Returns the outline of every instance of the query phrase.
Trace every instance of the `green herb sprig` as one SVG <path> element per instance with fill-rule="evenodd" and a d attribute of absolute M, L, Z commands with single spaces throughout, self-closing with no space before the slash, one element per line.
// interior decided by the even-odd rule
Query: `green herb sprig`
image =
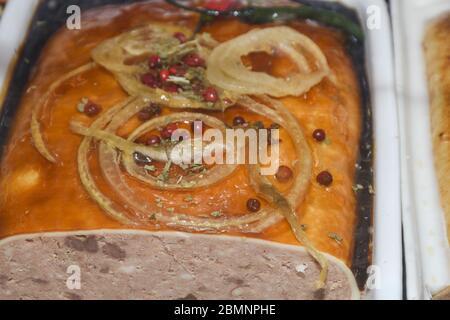
<path fill-rule="evenodd" d="M 166 2 L 179 8 L 195 12 L 201 14 L 201 22 L 207 22 L 213 20 L 214 17 L 235 17 L 247 23 L 255 24 L 259 24 L 283 21 L 289 21 L 299 19 L 311 19 L 329 26 L 337 28 L 342 30 L 359 41 L 363 41 L 364 37 L 363 31 L 359 25 L 348 18 L 344 15 L 331 10 L 313 7 L 309 5 L 289 6 L 257 7 L 250 6 L 246 7 L 222 11 L 214 10 L 198 7 L 193 7 L 183 4 L 176 0 L 166 0 Z"/>

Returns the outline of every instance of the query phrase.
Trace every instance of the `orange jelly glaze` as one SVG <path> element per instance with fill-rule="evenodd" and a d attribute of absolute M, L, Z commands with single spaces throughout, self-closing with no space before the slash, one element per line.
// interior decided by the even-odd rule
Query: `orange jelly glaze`
<path fill-rule="evenodd" d="M 49 101 L 41 120 L 45 138 L 51 151 L 58 156 L 58 164 L 48 163 L 37 151 L 31 142 L 30 125 L 31 108 L 45 92 L 50 84 L 64 74 L 90 61 L 90 51 L 103 40 L 125 31 L 152 21 L 166 21 L 194 28 L 198 17 L 169 7 L 161 1 L 152 2 L 99 8 L 85 12 L 82 21 L 82 31 L 72 31 L 62 28 L 48 41 L 34 70 L 26 92 L 23 96 L 10 132 L 10 136 L 1 163 L 0 188 L 0 238 L 17 234 L 56 231 L 107 229 L 125 229 L 130 228 L 108 217 L 88 195 L 82 186 L 78 176 L 76 157 L 81 138 L 69 131 L 69 122 L 74 119 L 88 124 L 92 119 L 78 113 L 75 106 L 85 96 L 101 105 L 104 111 L 124 99 L 126 95 L 109 72 L 99 67 L 76 77 L 61 85 Z M 282 102 L 297 118 L 303 129 L 313 154 L 313 175 L 305 200 L 297 209 L 300 223 L 307 225 L 307 235 L 318 249 L 329 253 L 351 264 L 353 238 L 356 221 L 356 201 L 353 190 L 354 178 L 361 130 L 360 97 L 356 76 L 344 46 L 344 39 L 340 31 L 296 21 L 290 25 L 316 42 L 325 54 L 336 78 L 334 82 L 326 79 L 303 96 L 282 98 Z M 204 190 L 191 192 L 199 206 L 190 209 L 189 213 L 220 210 L 224 212 L 246 212 L 246 200 L 253 195 L 245 169 L 240 167 L 237 172 L 219 185 Z M 220 20 L 204 29 L 219 41 L 227 40 L 256 27 L 233 20 Z M 298 244 L 287 223 L 283 221 L 261 233 L 244 235 L 290 244 Z M 271 74 L 283 74 L 292 69 L 291 62 L 286 57 L 264 61 L 265 55 L 255 54 L 257 60 L 251 62 L 260 67 L 266 65 Z M 178 207 L 189 192 L 178 192 L 149 190 L 152 194 L 157 194 L 171 206 Z M 282 132 L 281 162 L 292 167 L 295 157 L 288 135 Z M 330 188 L 321 187 L 315 180 L 316 175 L 324 170 L 330 171 L 335 179 Z M 237 112 L 250 120 L 257 120 L 255 116 L 237 108 L 231 108 L 225 112 L 224 118 L 229 124 Z M 312 138 L 312 132 L 318 128 L 326 130 L 329 143 L 319 143 Z M 331 232 L 343 238 L 341 243 L 330 237 Z M 161 230 L 166 227 L 148 226 L 140 229 Z M 101 173 L 94 165 L 93 171 L 96 178 L 101 178 Z M 286 191 L 290 184 L 276 184 L 281 190 Z M 108 187 L 104 183 L 98 182 L 102 190 Z M 241 235 L 235 231 L 228 234 Z"/>

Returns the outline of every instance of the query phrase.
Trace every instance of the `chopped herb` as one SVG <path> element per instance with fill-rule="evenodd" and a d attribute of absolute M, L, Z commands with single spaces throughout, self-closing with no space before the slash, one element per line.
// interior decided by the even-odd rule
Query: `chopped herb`
<path fill-rule="evenodd" d="M 171 213 L 172 213 L 176 210 L 173 208 L 167 208 L 166 210 Z"/>
<path fill-rule="evenodd" d="M 192 202 L 193 201 L 193 197 L 190 195 L 186 197 L 185 196 L 184 201 L 188 202 Z"/>
<path fill-rule="evenodd" d="M 183 77 L 171 76 L 169 76 L 167 80 L 168 82 L 172 82 L 178 84 L 190 84 L 190 81 L 187 79 Z"/>
<path fill-rule="evenodd" d="M 189 80 L 197 79 L 203 81 L 205 78 L 205 70 L 202 68 L 189 68 L 189 69 L 185 75 L 185 78 Z"/>
<path fill-rule="evenodd" d="M 182 188 L 190 188 L 196 185 L 196 182 L 194 181 L 182 181 L 180 185 L 181 185 Z"/>
<path fill-rule="evenodd" d="M 191 173 L 204 173 L 206 170 L 206 168 L 202 165 L 199 164 L 195 164 L 193 165 L 187 170 Z"/>
<path fill-rule="evenodd" d="M 211 216 L 216 217 L 221 217 L 222 215 L 223 214 L 219 211 L 213 211 L 211 214 Z"/>
<path fill-rule="evenodd" d="M 360 184 L 358 184 L 352 187 L 352 188 L 355 193 L 359 192 L 359 191 L 364 189 L 364 187 Z"/>
<path fill-rule="evenodd" d="M 89 102 L 89 99 L 85 97 L 83 97 L 79 102 L 77 106 L 77 109 L 80 113 L 84 113 L 85 107 Z"/>
<path fill-rule="evenodd" d="M 153 165 L 146 165 L 145 164 L 144 169 L 148 171 L 154 172 L 156 171 L 156 167 Z"/>
<path fill-rule="evenodd" d="M 169 178 L 169 173 L 172 163 L 171 161 L 168 161 L 165 166 L 161 174 L 158 176 L 158 180 L 162 182 L 164 182 L 168 180 Z"/>
<path fill-rule="evenodd" d="M 254 121 L 256 122 L 252 123 L 251 127 L 258 130 L 260 129 L 264 129 L 264 125 L 262 121 Z"/>
<path fill-rule="evenodd" d="M 343 238 L 339 235 L 333 232 L 330 232 L 328 235 L 328 237 L 334 240 L 339 244 L 342 244 Z"/>

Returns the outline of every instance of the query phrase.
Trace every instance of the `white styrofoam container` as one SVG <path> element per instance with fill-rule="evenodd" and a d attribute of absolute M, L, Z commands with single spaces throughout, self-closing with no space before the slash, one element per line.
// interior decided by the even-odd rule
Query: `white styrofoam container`
<path fill-rule="evenodd" d="M 450 250 L 447 240 L 444 216 L 440 203 L 438 185 L 434 169 L 430 123 L 429 101 L 426 76 L 426 67 L 422 44 L 426 25 L 432 20 L 444 12 L 450 10 L 450 0 L 398 0 L 391 2 L 396 57 L 396 81 L 398 93 L 399 115 L 401 136 L 402 192 L 404 237 L 407 283 L 407 295 L 409 299 L 428 299 L 434 294 L 450 285 Z"/>
<path fill-rule="evenodd" d="M 377 280 L 374 287 L 366 292 L 366 299 L 402 299 L 402 254 L 399 155 L 399 143 L 395 94 L 394 85 L 394 68 L 390 22 L 387 7 L 384 0 L 341 0 L 340 2 L 356 10 L 360 17 L 366 34 L 366 54 L 368 78 L 370 85 L 374 120 L 375 158 L 375 184 L 376 193 L 374 209 L 373 263 L 376 267 Z M 39 0 L 10 0 L 5 12 L 5 16 L 0 27 L 0 86 L 5 78 L 5 74 L 14 52 L 20 47 L 36 4 Z M 374 10 L 381 23 L 377 28 L 370 31 L 366 23 L 368 16 L 374 14 Z"/>
<path fill-rule="evenodd" d="M 4 12 L 0 21 L 0 106 L 2 103 L 2 89 L 9 79 L 10 78 L 13 64 L 18 57 L 18 53 L 26 35 L 34 13 L 34 11 L 39 1 L 37 0 L 15 0 L 7 2 Z"/>

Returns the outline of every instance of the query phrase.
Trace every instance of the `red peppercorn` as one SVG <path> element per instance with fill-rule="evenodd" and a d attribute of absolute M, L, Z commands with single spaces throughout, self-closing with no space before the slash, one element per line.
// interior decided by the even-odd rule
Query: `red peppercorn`
<path fill-rule="evenodd" d="M 149 57 L 148 64 L 151 69 L 158 67 L 160 65 L 161 61 L 160 57 L 157 55 L 153 55 Z"/>
<path fill-rule="evenodd" d="M 172 66 L 172 67 L 169 68 L 169 74 L 172 75 L 176 75 L 177 73 L 177 68 L 176 68 Z"/>
<path fill-rule="evenodd" d="M 160 71 L 159 76 L 161 81 L 165 82 L 169 78 L 170 74 L 169 70 L 165 69 L 164 69 Z"/>
<path fill-rule="evenodd" d="M 264 123 L 261 121 L 255 121 L 252 125 L 252 127 L 256 129 L 256 130 L 260 130 L 264 129 Z"/>
<path fill-rule="evenodd" d="M 316 179 L 319 184 L 326 187 L 330 186 L 333 182 L 333 177 L 328 171 L 324 171 L 318 174 Z"/>
<path fill-rule="evenodd" d="M 240 126 L 245 124 L 246 122 L 244 118 L 240 116 L 236 116 L 233 120 L 233 125 L 236 126 Z"/>
<path fill-rule="evenodd" d="M 154 116 L 160 115 L 161 113 L 161 108 L 158 104 L 154 103 L 151 103 L 149 107 L 148 108 L 148 109 L 152 114 Z"/>
<path fill-rule="evenodd" d="M 185 43 L 187 40 L 187 38 L 185 34 L 181 32 L 177 32 L 173 34 L 174 37 L 180 41 L 180 43 Z"/>
<path fill-rule="evenodd" d="M 163 89 L 168 92 L 173 93 L 177 93 L 180 89 L 180 87 L 174 83 L 166 83 L 163 85 Z"/>
<path fill-rule="evenodd" d="M 325 131 L 321 129 L 318 129 L 313 132 L 313 137 L 316 141 L 321 142 L 325 140 L 326 139 L 326 135 Z"/>
<path fill-rule="evenodd" d="M 166 128 L 172 131 L 173 132 L 178 129 L 178 125 L 175 123 L 171 123 L 167 125 Z"/>
<path fill-rule="evenodd" d="M 187 55 L 183 58 L 183 62 L 187 65 L 191 67 L 201 67 L 205 66 L 205 62 L 198 54 L 192 53 Z"/>
<path fill-rule="evenodd" d="M 155 135 L 150 135 L 152 136 L 149 136 L 146 142 L 147 145 L 152 146 L 157 145 L 161 143 L 161 140 L 159 136 Z"/>
<path fill-rule="evenodd" d="M 137 116 L 140 121 L 149 121 L 147 120 L 151 119 L 152 115 L 151 113 L 144 109 L 140 111 Z"/>
<path fill-rule="evenodd" d="M 247 202 L 247 209 L 251 212 L 258 212 L 260 210 L 261 206 L 261 204 L 259 200 L 257 199 L 249 199 Z"/>
<path fill-rule="evenodd" d="M 84 113 L 89 116 L 92 117 L 98 115 L 101 111 L 102 110 L 100 106 L 92 102 L 88 102 L 84 107 Z"/>
<path fill-rule="evenodd" d="M 293 174 L 292 170 L 289 167 L 285 166 L 280 166 L 276 174 L 276 179 L 281 182 L 286 182 L 290 180 L 292 178 Z"/>
<path fill-rule="evenodd" d="M 175 64 L 170 67 L 169 70 L 170 75 L 180 76 L 184 76 L 186 73 L 186 69 L 180 64 Z"/>
<path fill-rule="evenodd" d="M 205 101 L 214 103 L 217 102 L 218 98 L 218 94 L 215 88 L 211 87 L 209 87 L 205 89 L 202 94 L 203 98 Z"/>
<path fill-rule="evenodd" d="M 141 82 L 145 85 L 152 88 L 156 88 L 160 86 L 160 82 L 159 81 L 154 75 L 150 73 L 146 73 L 141 76 Z"/>
<path fill-rule="evenodd" d="M 172 136 L 173 132 L 177 130 L 178 128 L 177 124 L 173 123 L 169 124 L 161 131 L 161 137 L 164 139 L 170 139 Z"/>
<path fill-rule="evenodd" d="M 144 108 L 139 111 L 138 116 L 139 120 L 143 121 L 147 121 L 153 117 L 158 115 L 161 113 L 161 109 L 159 105 L 153 103 L 149 106 Z"/>

